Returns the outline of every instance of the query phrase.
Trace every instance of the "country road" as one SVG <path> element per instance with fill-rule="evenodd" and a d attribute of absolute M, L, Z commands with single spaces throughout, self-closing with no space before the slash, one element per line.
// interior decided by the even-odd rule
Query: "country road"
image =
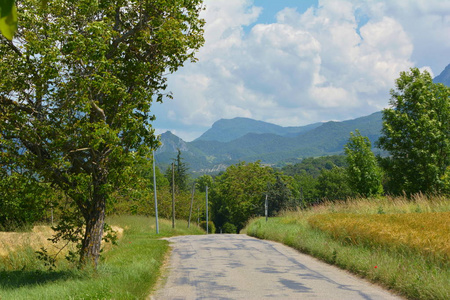
<path fill-rule="evenodd" d="M 380 288 L 355 277 L 346 272 L 333 267 L 278 243 L 256 239 L 245 235 L 218 235 L 182 236 L 169 238 L 173 248 L 166 276 L 159 288 L 150 298 L 158 300 L 183 299 L 322 299 L 328 300 L 335 299 L 343 300 L 362 299 L 402 299 Z"/>

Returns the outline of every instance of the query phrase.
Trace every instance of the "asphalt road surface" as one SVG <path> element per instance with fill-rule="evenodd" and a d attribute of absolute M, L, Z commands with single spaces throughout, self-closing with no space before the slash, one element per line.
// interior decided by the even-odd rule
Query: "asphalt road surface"
<path fill-rule="evenodd" d="M 281 244 L 269 241 L 255 239 L 246 235 L 217 235 L 185 236 L 174 237 L 167 239 L 172 243 L 173 251 L 171 255 L 166 277 L 162 282 L 159 289 L 149 298 L 158 300 L 191 299 L 321 299 L 327 300 L 336 299 L 342 300 L 363 299 L 402 299 L 384 290 L 335 267 L 328 265 Z"/>

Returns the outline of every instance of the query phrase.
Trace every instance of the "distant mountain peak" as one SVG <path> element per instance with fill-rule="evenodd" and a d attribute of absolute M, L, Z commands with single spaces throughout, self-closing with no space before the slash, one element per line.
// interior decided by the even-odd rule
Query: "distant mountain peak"
<path fill-rule="evenodd" d="M 161 136 L 177 136 L 175 135 L 170 131 L 167 131 L 163 133 L 162 132 Z"/>
<path fill-rule="evenodd" d="M 246 126 L 250 127 L 257 126 L 259 126 L 281 127 L 281 126 L 249 118 L 243 117 L 234 117 L 236 118 L 228 119 L 220 119 L 213 124 L 211 128 L 232 128 Z"/>
<path fill-rule="evenodd" d="M 160 137 L 161 146 L 157 149 L 156 153 L 169 152 L 175 152 L 179 149 L 182 151 L 188 151 L 188 147 L 185 141 L 184 141 L 170 131 L 165 131 L 167 132 L 162 133 Z"/>
<path fill-rule="evenodd" d="M 221 119 L 215 122 L 212 127 L 199 137 L 196 141 L 208 141 L 229 142 L 240 138 L 249 134 L 272 134 L 282 136 L 294 136 L 306 131 L 312 129 L 321 125 L 321 123 L 312 124 L 307 126 L 295 127 L 284 127 L 274 124 L 266 122 L 243 117 L 238 117 L 231 119 Z"/>
<path fill-rule="evenodd" d="M 445 69 L 437 76 L 432 80 L 436 83 L 441 83 L 445 85 L 450 86 L 450 64 L 448 65 L 447 65 Z"/>

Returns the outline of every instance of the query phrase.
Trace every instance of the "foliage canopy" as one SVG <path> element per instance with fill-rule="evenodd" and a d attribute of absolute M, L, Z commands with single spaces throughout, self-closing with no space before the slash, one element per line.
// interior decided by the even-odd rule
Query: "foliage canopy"
<path fill-rule="evenodd" d="M 56 186 L 72 199 L 86 227 L 80 254 L 80 264 L 90 263 L 97 265 L 103 231 L 106 203 L 115 185 L 119 184 L 123 175 L 121 170 L 132 163 L 134 150 L 140 156 L 147 154 L 148 148 L 157 145 L 150 122 L 155 119 L 150 110 L 152 100 L 162 101 L 165 95 L 166 74 L 177 71 L 186 61 L 193 60 L 195 52 L 203 43 L 203 21 L 198 17 L 202 7 L 202 0 L 150 1 L 126 0 L 117 1 L 97 0 L 55 0 L 44 9 L 40 0 L 25 0 L 17 3 L 21 16 L 21 23 L 12 42 L 0 39 L 0 164 L 8 163 L 35 172 L 36 177 Z"/>
<path fill-rule="evenodd" d="M 348 164 L 347 171 L 349 183 L 353 191 L 365 197 L 375 196 L 380 194 L 383 192 L 382 181 L 382 173 L 381 169 L 378 165 L 376 158 L 371 149 L 371 141 L 366 137 L 362 136 L 357 129 L 355 133 L 351 132 L 349 141 L 345 146 L 346 159 Z"/>
<path fill-rule="evenodd" d="M 249 163 L 242 162 L 228 167 L 226 171 L 220 176 L 216 178 L 214 188 L 211 192 L 211 209 L 214 222 L 219 229 L 226 223 L 230 223 L 236 226 L 237 232 L 241 230 L 252 216 L 263 213 L 265 195 L 269 182 L 274 182 L 273 172 L 271 168 L 262 166 L 259 162 Z"/>
<path fill-rule="evenodd" d="M 427 71 L 421 72 L 416 67 L 407 72 L 402 72 L 396 82 L 396 88 L 391 91 L 390 108 L 383 110 L 383 126 L 379 144 L 382 149 L 389 151 L 391 156 L 384 161 L 384 166 L 389 176 L 391 189 L 398 193 L 404 192 L 411 194 L 420 192 L 427 193 L 449 192 L 450 152 L 450 88 L 439 83 L 434 84 L 430 75 Z"/>

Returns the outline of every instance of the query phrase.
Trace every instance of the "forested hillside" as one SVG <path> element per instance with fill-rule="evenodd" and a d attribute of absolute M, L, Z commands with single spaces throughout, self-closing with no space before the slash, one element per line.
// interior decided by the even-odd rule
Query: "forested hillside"
<path fill-rule="evenodd" d="M 232 119 L 222 119 L 214 123 L 211 128 L 201 135 L 196 141 L 210 141 L 229 142 L 244 136 L 250 133 L 261 134 L 272 133 L 281 136 L 295 136 L 299 134 L 310 130 L 320 126 L 323 123 L 316 123 L 304 126 L 294 127 L 285 127 L 261 121 L 253 120 L 253 119 L 237 117 Z"/>
<path fill-rule="evenodd" d="M 185 142 L 168 131 L 161 136 L 162 147 L 157 151 L 157 162 L 164 169 L 175 156 L 177 149 L 181 150 L 192 172 L 207 173 L 211 171 L 223 170 L 227 166 L 242 161 L 260 161 L 265 164 L 282 166 L 288 162 L 297 162 L 306 157 L 316 157 L 343 153 L 343 147 L 348 140 L 350 132 L 358 130 L 374 143 L 380 135 L 382 121 L 380 111 L 371 115 L 351 120 L 340 122 L 317 123 L 301 127 L 283 127 L 255 120 L 240 118 L 229 120 L 221 120 L 215 123 L 210 130 L 193 142 Z M 227 142 L 232 136 L 238 137 Z"/>

